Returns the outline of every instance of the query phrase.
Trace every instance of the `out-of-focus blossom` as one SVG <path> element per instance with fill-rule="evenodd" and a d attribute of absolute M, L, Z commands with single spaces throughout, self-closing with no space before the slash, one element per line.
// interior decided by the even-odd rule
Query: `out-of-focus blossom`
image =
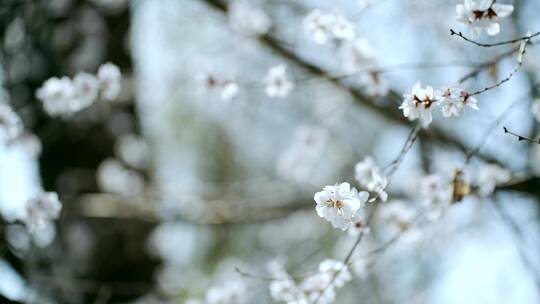
<path fill-rule="evenodd" d="M 331 14 L 326 14 L 319 10 L 314 10 L 304 18 L 303 23 L 306 30 L 311 37 L 315 43 L 320 44 L 324 43 L 331 37 L 333 28 L 335 21 L 335 16 Z"/>
<path fill-rule="evenodd" d="M 76 111 L 80 110 L 79 105 L 76 101 L 76 91 L 71 80 L 67 77 L 58 78 L 56 77 L 52 77 L 46 81 L 36 92 L 36 97 L 42 101 L 45 112 L 51 116 L 57 116 L 70 114 Z"/>
<path fill-rule="evenodd" d="M 274 98 L 283 98 L 287 96 L 294 87 L 294 85 L 287 77 L 286 72 L 287 68 L 285 64 L 280 64 L 269 69 L 265 79 L 266 87 L 265 91 L 266 91 L 267 96 Z"/>
<path fill-rule="evenodd" d="M 206 304 L 239 304 L 246 303 L 247 297 L 247 287 L 243 281 L 239 280 L 232 280 L 220 285 L 214 286 L 210 288 L 207 292 L 205 300 Z"/>
<path fill-rule="evenodd" d="M 511 172 L 498 166 L 494 164 L 486 164 L 481 166 L 478 170 L 478 174 L 475 182 L 478 188 L 478 192 L 481 196 L 486 197 L 493 193 L 497 185 L 503 184 L 511 180 Z"/>
<path fill-rule="evenodd" d="M 105 63 L 98 68 L 97 77 L 99 81 L 102 95 L 104 99 L 111 101 L 116 100 L 119 96 L 121 91 L 122 85 L 122 77 L 119 67 L 111 63 Z"/>
<path fill-rule="evenodd" d="M 477 101 L 475 97 L 470 96 L 468 92 L 458 87 L 449 87 L 442 89 L 439 95 L 440 99 L 441 111 L 444 117 L 459 116 L 462 114 L 466 106 L 478 111 Z"/>
<path fill-rule="evenodd" d="M 45 228 L 50 222 L 58 217 L 62 208 L 62 204 L 59 200 L 56 192 L 41 192 L 35 197 L 29 200 L 26 205 L 26 212 L 21 220 L 24 222 L 28 230 L 32 232 Z"/>
<path fill-rule="evenodd" d="M 334 19 L 334 23 L 332 27 L 332 32 L 333 36 L 337 39 L 344 40 L 353 40 L 355 37 L 354 25 L 348 20 L 343 16 L 339 15 L 336 15 Z"/>
<path fill-rule="evenodd" d="M 355 214 L 358 210 L 360 208 L 364 207 L 369 195 L 367 192 L 363 191 L 359 193 L 355 188 L 351 188 L 348 183 L 343 183 L 332 186 L 325 186 L 322 191 L 318 192 L 313 196 L 316 203 L 316 210 L 318 215 L 331 223 L 333 227 L 341 229 L 345 231 L 350 227 L 355 218 Z"/>
<path fill-rule="evenodd" d="M 126 168 L 122 163 L 115 159 L 107 159 L 101 163 L 97 170 L 97 178 L 98 186 L 104 191 L 128 196 L 132 195 L 136 195 L 142 192 L 144 187 L 144 178 L 138 172 Z"/>
<path fill-rule="evenodd" d="M 330 276 L 333 280 L 332 284 L 336 287 L 340 287 L 344 286 L 347 282 L 351 280 L 352 278 L 347 266 L 343 262 L 335 260 L 329 259 L 324 259 L 319 265 L 318 269 L 320 273 L 326 274 Z"/>
<path fill-rule="evenodd" d="M 228 13 L 230 26 L 239 32 L 246 35 L 264 35 L 269 31 L 272 25 L 271 19 L 264 11 L 249 4 L 249 3 L 242 0 L 235 0 L 230 4 Z"/>
<path fill-rule="evenodd" d="M 83 109 L 89 106 L 97 99 L 99 92 L 99 82 L 97 78 L 92 75 L 87 73 L 81 72 L 76 75 L 73 80 L 73 84 L 75 91 L 76 97 L 73 102 L 75 104 L 75 108 L 79 109 Z"/>
<path fill-rule="evenodd" d="M 198 79 L 201 83 L 206 92 L 217 92 L 221 99 L 225 101 L 229 101 L 236 97 L 239 92 L 239 88 L 238 84 L 234 81 L 229 79 L 222 79 L 217 77 L 211 73 L 203 73 L 198 75 Z"/>
<path fill-rule="evenodd" d="M 22 122 L 18 115 L 6 104 L 0 102 L 0 143 L 8 143 L 18 138 L 22 134 L 24 127 Z"/>
<path fill-rule="evenodd" d="M 372 158 L 368 156 L 361 161 L 355 165 L 355 178 L 359 183 L 363 187 L 367 190 L 371 192 L 375 192 L 378 198 L 380 198 L 383 202 L 387 200 L 388 196 L 385 190 L 388 183 L 387 177 L 383 174 L 381 169 L 377 166 Z"/>
<path fill-rule="evenodd" d="M 135 134 L 126 134 L 121 136 L 116 143 L 115 151 L 118 156 L 123 162 L 132 167 L 138 169 L 144 169 L 148 163 L 148 159 L 150 151 L 148 144 L 144 140 L 144 139 Z"/>
<path fill-rule="evenodd" d="M 463 4 L 459 4 L 456 6 L 457 18 L 456 16 L 457 21 L 466 24 L 473 35 L 479 35 L 483 29 L 488 35 L 492 36 L 497 35 L 500 31 L 499 19 L 509 16 L 513 12 L 514 8 L 513 5 L 499 4 L 492 0 L 465 0 Z"/>

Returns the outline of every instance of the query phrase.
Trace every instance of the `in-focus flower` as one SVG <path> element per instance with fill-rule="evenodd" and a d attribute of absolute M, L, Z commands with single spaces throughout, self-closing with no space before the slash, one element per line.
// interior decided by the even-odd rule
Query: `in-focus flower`
<path fill-rule="evenodd" d="M 457 18 L 456 16 L 457 21 L 466 24 L 469 28 L 471 33 L 477 37 L 483 29 L 488 35 L 492 36 L 497 35 L 500 31 L 499 19 L 509 16 L 513 12 L 514 8 L 512 5 L 499 4 L 492 0 L 465 0 L 463 4 L 459 4 L 456 6 Z"/>
<path fill-rule="evenodd" d="M 413 87 L 409 93 L 404 94 L 404 100 L 399 108 L 403 110 L 403 115 L 412 121 L 418 119 L 420 122 L 423 128 L 427 128 L 432 121 L 432 112 L 431 114 L 432 104 L 436 101 L 435 97 L 435 93 L 433 88 L 429 86 L 422 88 L 420 81 L 413 86 Z"/>
<path fill-rule="evenodd" d="M 364 207 L 369 195 L 367 192 L 363 191 L 359 193 L 355 188 L 351 188 L 349 183 L 343 183 L 332 186 L 325 186 L 322 191 L 318 192 L 313 196 L 316 203 L 316 210 L 318 215 L 331 223 L 333 227 L 344 230 L 348 229 L 351 225 L 359 208 Z"/>
<path fill-rule="evenodd" d="M 290 81 L 288 79 L 286 75 L 286 65 L 280 64 L 269 69 L 265 79 L 266 87 L 266 93 L 269 97 L 276 98 L 285 98 L 294 87 L 294 84 Z"/>
<path fill-rule="evenodd" d="M 119 67 L 111 63 L 105 63 L 99 67 L 98 71 L 97 76 L 99 80 L 101 91 L 103 98 L 107 100 L 112 101 L 116 100 L 119 96 L 121 91 L 122 80 L 122 76 Z"/>

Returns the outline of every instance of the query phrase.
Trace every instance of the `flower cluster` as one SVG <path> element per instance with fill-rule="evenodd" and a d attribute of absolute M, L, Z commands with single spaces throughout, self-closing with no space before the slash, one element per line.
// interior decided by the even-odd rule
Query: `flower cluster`
<path fill-rule="evenodd" d="M 14 140 L 19 137 L 22 133 L 24 129 L 23 123 L 18 115 L 6 104 L 0 102 L 0 143 L 8 143 Z"/>
<path fill-rule="evenodd" d="M 316 203 L 316 211 L 319 216 L 329 221 L 333 227 L 346 231 L 358 218 L 364 218 L 363 209 L 369 197 L 369 193 L 364 191 L 359 192 L 348 183 L 343 183 L 332 186 L 325 186 L 322 190 L 314 195 L 314 199 Z"/>
<path fill-rule="evenodd" d="M 317 273 L 308 277 L 301 282 L 297 283 L 290 277 L 283 268 L 278 271 L 274 270 L 274 272 L 278 272 L 277 276 L 279 279 L 271 281 L 269 287 L 271 296 L 274 301 L 280 303 L 295 304 L 306 303 L 334 303 L 336 296 L 335 289 L 343 287 L 348 282 L 352 279 L 351 273 L 346 265 L 342 262 L 330 259 L 326 259 L 319 264 Z"/>
<path fill-rule="evenodd" d="M 323 44 L 332 38 L 339 40 L 352 40 L 356 37 L 353 24 L 344 17 L 340 15 L 325 13 L 319 10 L 314 10 L 303 19 L 304 27 L 315 43 L 319 44 Z"/>
<path fill-rule="evenodd" d="M 456 16 L 457 21 L 466 24 L 469 28 L 471 33 L 476 36 L 483 30 L 489 35 L 492 36 L 497 35 L 500 31 L 499 19 L 509 16 L 513 12 L 514 8 L 512 5 L 499 4 L 492 0 L 465 0 L 463 4 L 459 4 L 456 6 L 457 18 Z"/>
<path fill-rule="evenodd" d="M 283 98 L 287 96 L 294 87 L 294 83 L 288 80 L 286 73 L 287 68 L 285 64 L 280 64 L 269 69 L 267 74 L 265 78 L 266 87 L 265 91 L 267 96 L 274 98 Z"/>
<path fill-rule="evenodd" d="M 28 231 L 33 232 L 43 229 L 49 225 L 51 221 L 58 217 L 62 208 L 62 204 L 59 200 L 56 192 L 42 192 L 27 201 L 25 212 L 21 220 L 26 226 Z"/>
<path fill-rule="evenodd" d="M 324 13 L 319 10 L 314 10 L 304 18 L 304 27 L 313 40 L 320 45 L 332 38 L 339 42 L 338 54 L 345 73 L 357 75 L 359 83 L 369 96 L 383 96 L 387 94 L 389 89 L 387 84 L 380 77 L 379 72 L 375 71 L 376 64 L 375 55 L 367 40 L 358 36 L 354 29 L 353 24 L 343 16 L 328 13 Z"/>
<path fill-rule="evenodd" d="M 388 196 L 385 190 L 388 183 L 388 178 L 383 174 L 381 169 L 377 166 L 372 158 L 368 156 L 363 160 L 359 162 L 355 165 L 355 178 L 359 183 L 363 187 L 368 191 L 375 193 L 377 197 L 381 199 L 383 202 L 387 200 Z"/>
<path fill-rule="evenodd" d="M 412 121 L 419 120 L 422 127 L 427 128 L 431 123 L 433 119 L 432 114 L 432 110 L 436 104 L 440 106 L 441 112 L 445 117 L 458 116 L 462 114 L 466 106 L 478 111 L 477 100 L 466 91 L 456 86 L 444 88 L 436 90 L 429 86 L 422 88 L 421 83 L 417 82 L 409 92 L 403 95 L 404 99 L 399 108 L 402 109 L 405 117 Z"/>
<path fill-rule="evenodd" d="M 100 67 L 96 76 L 83 72 L 79 73 L 72 79 L 65 77 L 59 78 L 53 77 L 44 82 L 42 86 L 36 91 L 36 97 L 42 101 L 45 111 L 51 116 L 67 116 L 80 111 L 90 106 L 101 96 L 103 99 L 111 101 L 117 99 L 121 90 L 121 74 L 119 68 L 111 63 L 106 63 Z"/>

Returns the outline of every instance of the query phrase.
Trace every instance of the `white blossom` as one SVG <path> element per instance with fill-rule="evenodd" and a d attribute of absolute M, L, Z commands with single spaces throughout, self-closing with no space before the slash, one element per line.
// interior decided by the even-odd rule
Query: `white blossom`
<path fill-rule="evenodd" d="M 304 295 L 300 289 L 293 280 L 289 279 L 283 279 L 281 280 L 274 280 L 270 282 L 269 286 L 270 294 L 273 300 L 277 302 L 284 302 L 288 303 L 299 300 Z"/>
<path fill-rule="evenodd" d="M 363 191 L 359 193 L 355 188 L 351 188 L 348 183 L 341 183 L 334 186 L 325 186 L 322 191 L 318 192 L 313 196 L 316 203 L 316 210 L 318 215 L 331 223 L 333 227 L 345 230 L 349 228 L 352 223 L 359 208 L 364 207 L 369 195 L 367 192 Z"/>
<path fill-rule="evenodd" d="M 98 185 L 102 191 L 126 195 L 135 195 L 141 193 L 144 187 L 144 179 L 141 174 L 133 170 L 126 168 L 122 163 L 115 159 L 105 159 L 99 166 L 96 173 Z"/>
<path fill-rule="evenodd" d="M 367 190 L 371 192 L 375 192 L 379 198 L 383 201 L 387 200 L 388 195 L 385 190 L 386 186 L 388 185 L 388 181 L 387 177 L 383 174 L 381 169 L 377 166 L 372 158 L 368 156 L 359 162 L 355 166 L 355 179 Z"/>
<path fill-rule="evenodd" d="M 463 4 L 459 4 L 456 6 L 457 18 L 456 16 L 457 21 L 466 24 L 469 28 L 471 33 L 476 36 L 483 30 L 489 35 L 492 36 L 497 35 L 500 31 L 499 19 L 509 16 L 513 12 L 514 8 L 512 5 L 499 4 L 492 0 L 465 0 Z"/>
<path fill-rule="evenodd" d="M 348 20 L 345 17 L 340 15 L 336 15 L 334 18 L 334 22 L 332 28 L 332 33 L 334 37 L 335 38 L 341 40 L 353 40 L 355 37 L 354 25 Z"/>
<path fill-rule="evenodd" d="M 309 14 L 305 17 L 303 21 L 304 27 L 315 43 L 322 44 L 326 42 L 332 35 L 333 28 L 335 23 L 335 16 L 331 14 L 324 13 L 319 10 L 314 10 Z"/>
<path fill-rule="evenodd" d="M 239 88 L 238 84 L 234 81 L 230 79 L 222 78 L 218 77 L 212 73 L 202 73 L 197 76 L 198 80 L 207 92 L 212 92 L 217 93 L 221 99 L 225 101 L 229 101 L 236 97 L 239 92 Z"/>
<path fill-rule="evenodd" d="M 143 138 L 135 134 L 125 134 L 120 137 L 116 143 L 115 148 L 116 155 L 124 162 L 128 165 L 134 168 L 139 169 L 144 169 L 147 165 L 150 152 L 150 148 Z"/>
<path fill-rule="evenodd" d="M 403 110 L 403 115 L 412 121 L 419 119 L 423 128 L 427 128 L 432 121 L 432 112 L 431 114 L 432 105 L 435 101 L 435 93 L 433 88 L 429 86 L 422 88 L 420 81 L 413 86 L 413 87 L 409 93 L 404 94 L 404 100 L 399 108 Z"/>
<path fill-rule="evenodd" d="M 478 111 L 477 101 L 475 97 L 470 96 L 468 92 L 458 87 L 449 87 L 447 88 L 443 88 L 438 95 L 440 99 L 441 111 L 444 117 L 459 116 L 462 114 L 466 106 Z"/>
<path fill-rule="evenodd" d="M 236 97 L 239 92 L 239 87 L 237 83 L 232 81 L 227 81 L 223 86 L 220 95 L 223 101 L 229 101 Z"/>
<path fill-rule="evenodd" d="M 62 204 L 59 200 L 56 192 L 41 192 L 34 197 L 28 200 L 26 204 L 25 214 L 21 220 L 25 223 L 27 229 L 31 232 L 37 231 L 46 228 L 50 222 L 58 217 L 62 208 Z"/>
<path fill-rule="evenodd" d="M 20 118 L 8 105 L 4 103 L 0 103 L 0 143 L 8 143 L 18 138 L 22 135 L 24 127 L 22 122 Z"/>
<path fill-rule="evenodd" d="M 44 83 L 36 92 L 36 97 L 42 101 L 45 112 L 51 116 L 69 115 L 74 112 L 73 110 L 78 108 L 79 104 L 75 101 L 76 95 L 76 90 L 71 80 L 67 77 L 58 78 L 56 77 L 52 77 L 44 82 Z"/>
<path fill-rule="evenodd" d="M 119 67 L 111 63 L 105 63 L 99 67 L 97 74 L 98 79 L 100 84 L 101 93 L 104 99 L 111 101 L 116 100 L 119 96 L 121 91 L 122 83 L 122 77 Z"/>
<path fill-rule="evenodd" d="M 482 166 L 478 170 L 478 176 L 477 174 L 476 184 L 478 188 L 478 192 L 481 196 L 486 197 L 493 193 L 497 185 L 502 184 L 508 182 L 511 178 L 511 172 L 494 164 L 487 164 Z"/>
<path fill-rule="evenodd" d="M 265 79 L 266 87 L 265 91 L 268 96 L 274 98 L 285 98 L 294 87 L 294 84 L 288 80 L 286 73 L 287 66 L 283 64 L 280 64 L 269 69 Z"/>
<path fill-rule="evenodd" d="M 315 303 L 316 300 L 320 304 L 326 304 L 333 303 L 336 297 L 334 285 L 330 284 L 331 278 L 328 274 L 319 272 L 307 278 L 302 282 L 301 287 L 305 294 L 307 298 L 304 300 L 308 303 Z"/>
<path fill-rule="evenodd" d="M 319 265 L 318 269 L 320 273 L 324 274 L 328 274 L 333 281 L 332 284 L 338 288 L 343 286 L 352 279 L 352 277 L 348 269 L 347 265 L 340 261 L 329 259 L 324 259 Z"/>
<path fill-rule="evenodd" d="M 245 303 L 246 299 L 247 287 L 243 281 L 239 280 L 232 280 L 220 285 L 214 286 L 209 289 L 206 294 L 205 303 L 208 304 L 238 304 Z"/>
<path fill-rule="evenodd" d="M 245 35 L 264 35 L 270 30 L 272 23 L 270 18 L 264 11 L 249 4 L 247 1 L 237 0 L 232 2 L 228 11 L 229 23 L 232 28 Z"/>
<path fill-rule="evenodd" d="M 91 105 L 97 99 L 99 92 L 99 83 L 98 79 L 94 76 L 87 73 L 81 72 L 76 75 L 73 80 L 73 84 L 75 91 L 75 98 L 72 104 L 72 111 L 75 112 L 85 108 Z"/>

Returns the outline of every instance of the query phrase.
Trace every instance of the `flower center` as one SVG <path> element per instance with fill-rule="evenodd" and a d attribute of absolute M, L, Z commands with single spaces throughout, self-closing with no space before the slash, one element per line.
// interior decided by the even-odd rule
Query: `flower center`
<path fill-rule="evenodd" d="M 328 200 L 326 203 L 328 207 L 338 208 L 339 209 L 343 208 L 344 204 L 344 202 L 340 200 L 335 201 L 331 200 Z"/>

